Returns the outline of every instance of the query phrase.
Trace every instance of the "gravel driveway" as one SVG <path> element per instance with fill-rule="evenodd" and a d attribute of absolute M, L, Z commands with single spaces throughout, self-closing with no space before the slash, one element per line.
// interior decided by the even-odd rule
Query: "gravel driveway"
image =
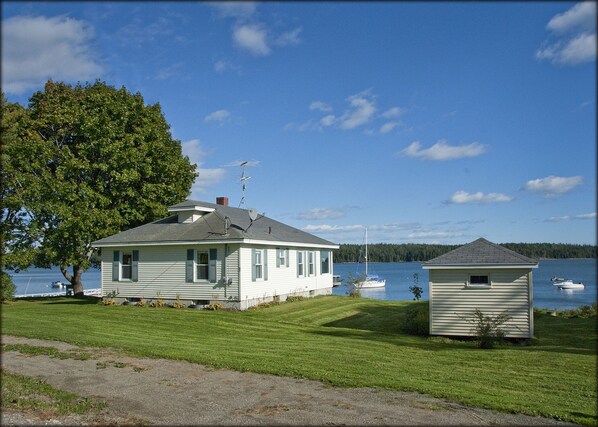
<path fill-rule="evenodd" d="M 316 381 L 210 368 L 193 363 L 160 359 L 134 358 L 111 350 L 91 348 L 82 348 L 59 342 L 3 336 L 1 341 L 6 344 L 25 344 L 54 347 L 62 351 L 80 349 L 93 355 L 89 360 L 58 359 L 45 356 L 27 356 L 15 351 L 2 353 L 2 369 L 44 380 L 56 388 L 107 402 L 108 406 L 98 414 L 47 418 L 35 413 L 19 413 L 2 411 L 2 425 L 99 424 L 218 425 L 478 425 L 496 424 L 505 425 L 547 425 L 566 424 L 551 419 L 504 413 L 469 407 L 416 393 L 388 391 L 365 388 L 336 388 Z"/>

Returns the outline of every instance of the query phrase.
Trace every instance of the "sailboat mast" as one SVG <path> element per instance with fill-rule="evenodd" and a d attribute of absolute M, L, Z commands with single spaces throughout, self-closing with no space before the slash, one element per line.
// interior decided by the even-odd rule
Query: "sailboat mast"
<path fill-rule="evenodd" d="M 368 269 L 368 249 L 367 230 L 367 226 L 365 229 L 365 264 L 366 266 L 365 271 L 366 277 L 367 279 Z"/>

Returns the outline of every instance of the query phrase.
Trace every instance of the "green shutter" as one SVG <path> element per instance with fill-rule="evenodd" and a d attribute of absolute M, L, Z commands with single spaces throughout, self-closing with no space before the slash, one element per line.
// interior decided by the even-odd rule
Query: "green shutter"
<path fill-rule="evenodd" d="M 256 280 L 256 267 L 255 269 L 256 263 L 256 251 L 257 250 L 253 249 L 251 251 L 252 265 L 251 263 L 252 281 L 255 282 Z"/>
<path fill-rule="evenodd" d="M 194 264 L 195 250 L 193 249 L 187 249 L 186 268 L 186 282 L 193 282 L 194 276 Z"/>
<path fill-rule="evenodd" d="M 289 250 L 287 247 L 285 250 L 284 248 L 285 254 L 285 259 L 286 267 L 289 267 Z"/>
<path fill-rule="evenodd" d="M 115 281 L 119 281 L 120 275 L 120 251 L 116 250 L 114 251 L 113 252 L 113 257 L 112 276 L 112 280 Z"/>
<path fill-rule="evenodd" d="M 209 257 L 208 276 L 209 280 L 212 284 L 216 282 L 216 270 L 217 254 L 217 250 L 216 248 L 213 248 L 209 249 Z"/>
<path fill-rule="evenodd" d="M 268 260 L 267 249 L 264 249 L 263 252 L 263 274 L 263 278 L 264 280 L 268 280 Z"/>
<path fill-rule="evenodd" d="M 133 282 L 137 282 L 138 280 L 138 274 L 139 254 L 139 250 L 133 250 L 132 253 L 132 271 L 131 278 Z"/>

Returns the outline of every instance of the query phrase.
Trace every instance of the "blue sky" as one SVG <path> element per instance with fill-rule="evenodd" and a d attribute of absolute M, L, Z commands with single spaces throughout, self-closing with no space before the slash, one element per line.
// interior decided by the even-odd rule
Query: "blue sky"
<path fill-rule="evenodd" d="M 338 243 L 361 243 L 367 225 L 370 242 L 462 244 L 483 237 L 495 242 L 554 242 L 596 244 L 596 2 L 400 3 L 350 3 L 38 2 L 2 2 L 2 89 L 9 100 L 22 104 L 50 78 L 71 83 L 99 80 L 142 94 L 148 104 L 160 103 L 174 137 L 182 142 L 183 150 L 197 166 L 200 174 L 193 187 L 192 198 L 213 202 L 217 196 L 228 196 L 233 207 L 241 201 L 240 162 L 248 160 L 246 204 L 273 218 Z"/>

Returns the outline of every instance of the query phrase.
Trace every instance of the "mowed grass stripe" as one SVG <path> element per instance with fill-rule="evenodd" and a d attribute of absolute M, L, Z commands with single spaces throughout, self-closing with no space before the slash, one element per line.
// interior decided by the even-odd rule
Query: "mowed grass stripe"
<path fill-rule="evenodd" d="M 216 367 L 309 378 L 341 386 L 364 386 L 422 392 L 477 406 L 506 411 L 548 416 L 590 424 L 595 423 L 596 409 L 596 351 L 587 344 L 596 338 L 595 319 L 562 319 L 541 315 L 536 317 L 536 326 L 543 336 L 536 346 L 506 346 L 490 351 L 478 350 L 473 342 L 410 336 L 398 332 L 406 309 L 416 307 L 412 302 L 386 302 L 346 297 L 324 297 L 278 305 L 264 310 L 241 312 L 212 312 L 183 309 L 103 306 L 70 299 L 57 300 L 52 303 L 21 301 L 2 307 L 3 333 L 40 338 L 48 338 L 82 345 L 120 348 L 138 356 L 161 357 L 190 361 Z"/>

